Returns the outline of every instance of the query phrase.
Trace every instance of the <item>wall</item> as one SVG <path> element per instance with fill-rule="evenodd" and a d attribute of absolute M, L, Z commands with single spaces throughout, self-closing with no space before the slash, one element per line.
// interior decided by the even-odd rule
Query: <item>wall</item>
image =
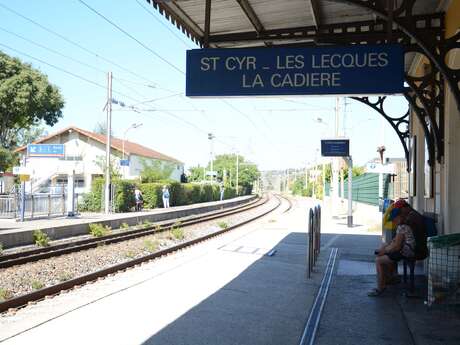
<path fill-rule="evenodd" d="M 445 167 L 443 185 L 445 192 L 441 201 L 444 205 L 443 209 L 444 221 L 444 233 L 456 233 L 460 232 L 460 180 L 459 182 L 460 173 L 460 113 L 454 98 L 448 87 L 446 85 L 445 112 Z M 446 14 L 446 37 L 450 37 L 456 33 L 460 25 L 460 1 L 452 1 L 450 6 Z M 457 50 L 448 54 L 448 65 L 452 68 L 456 69 L 460 68 L 460 52 Z"/>

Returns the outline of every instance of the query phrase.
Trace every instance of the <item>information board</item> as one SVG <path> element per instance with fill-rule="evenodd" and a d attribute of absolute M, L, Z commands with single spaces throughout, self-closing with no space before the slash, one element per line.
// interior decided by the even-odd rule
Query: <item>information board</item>
<path fill-rule="evenodd" d="M 186 80 L 186 96 L 209 96 L 214 97 L 225 96 L 286 95 L 319 95 L 332 94 L 339 95 L 399 94 L 404 92 L 404 53 L 402 45 L 393 44 L 389 45 L 365 45 L 289 48 L 285 47 L 230 49 L 196 49 L 187 51 Z"/>
<path fill-rule="evenodd" d="M 349 140 L 347 139 L 331 139 L 329 140 L 321 140 L 321 152 L 322 156 L 329 157 L 348 157 L 349 155 Z"/>
<path fill-rule="evenodd" d="M 28 157 L 64 157 L 65 153 L 65 148 L 63 144 L 31 144 L 27 146 Z"/>

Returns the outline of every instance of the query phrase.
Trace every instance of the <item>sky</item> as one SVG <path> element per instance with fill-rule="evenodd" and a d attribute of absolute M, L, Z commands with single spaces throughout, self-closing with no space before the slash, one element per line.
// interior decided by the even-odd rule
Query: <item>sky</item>
<path fill-rule="evenodd" d="M 103 110 L 107 97 L 107 72 L 113 72 L 113 98 L 124 103 L 125 107 L 113 106 L 112 128 L 115 136 L 138 143 L 183 161 L 187 167 L 208 164 L 211 148 L 207 133 L 213 133 L 216 138 L 213 145 L 214 155 L 237 152 L 257 164 L 261 170 L 277 170 L 300 167 L 322 161 L 319 152 L 321 138 L 334 137 L 335 109 L 336 98 L 328 96 L 214 98 L 198 99 L 185 97 L 185 62 L 186 50 L 198 47 L 193 43 L 144 0 L 85 0 L 85 2 L 128 33 L 131 37 L 125 35 L 86 7 L 78 0 L 0 0 L 0 50 L 30 64 L 47 75 L 50 82 L 59 88 L 65 100 L 62 119 L 55 125 L 46 129 L 50 134 L 71 125 L 92 131 L 98 122 L 105 122 L 106 114 Z M 399 139 L 389 124 L 374 110 L 354 100 L 341 97 L 339 112 L 340 134 L 350 138 L 350 148 L 355 165 L 363 165 L 368 161 L 377 157 L 377 146 L 386 145 L 386 157 L 403 157 L 404 153 Z M 403 97 L 393 96 L 386 101 L 386 110 L 395 117 L 407 112 L 407 103 Z M 140 127 L 126 131 L 133 123 L 143 123 Z M 131 111 L 128 106 L 143 110 Z"/>

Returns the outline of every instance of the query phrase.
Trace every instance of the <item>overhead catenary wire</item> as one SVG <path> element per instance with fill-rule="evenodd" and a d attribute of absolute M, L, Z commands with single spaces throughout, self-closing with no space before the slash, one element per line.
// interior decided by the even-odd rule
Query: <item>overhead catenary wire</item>
<path fill-rule="evenodd" d="M 50 67 L 79 79 L 93 85 L 103 89 L 106 90 L 107 88 L 106 86 L 94 81 L 77 74 L 55 65 L 33 56 L 29 54 L 19 50 L 11 47 L 0 42 L 0 46 L 25 56 L 29 58 L 37 61 Z M 140 101 L 132 97 L 121 92 L 117 91 L 114 90 L 113 92 L 137 102 Z"/>
<path fill-rule="evenodd" d="M 134 36 L 122 28 L 117 24 L 89 5 L 84 1 L 82 0 L 76 0 L 91 11 L 97 15 L 116 28 L 128 37 L 136 42 L 159 59 L 177 71 L 182 74 L 185 74 L 185 72 L 164 58 L 159 54 L 145 44 Z"/>
<path fill-rule="evenodd" d="M 89 49 L 77 42 L 72 40 L 61 34 L 41 24 L 30 18 L 7 6 L 1 3 L 0 2 L 0 7 L 31 23 L 36 26 L 49 33 L 82 50 L 89 54 L 94 56 L 114 66 L 123 71 L 143 80 L 156 85 L 157 83 L 146 78 L 142 75 L 131 70 L 121 65 L 116 62 L 101 55 L 100 54 Z"/>

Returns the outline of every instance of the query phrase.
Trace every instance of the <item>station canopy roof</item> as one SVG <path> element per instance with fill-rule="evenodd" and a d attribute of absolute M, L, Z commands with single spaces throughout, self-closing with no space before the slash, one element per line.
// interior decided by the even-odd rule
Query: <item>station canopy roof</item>
<path fill-rule="evenodd" d="M 208 45 L 212 48 L 234 48 L 264 46 L 295 45 L 303 46 L 323 44 L 381 43 L 387 33 L 386 21 L 379 18 L 371 11 L 349 3 L 344 0 L 211 0 L 211 7 L 209 37 Z M 175 25 L 200 46 L 205 46 L 205 16 L 206 0 L 145 0 L 150 3 Z M 423 16 L 443 11 L 447 5 L 447 1 L 432 0 L 416 0 L 413 9 L 412 15 Z M 396 15 L 399 8 L 406 0 L 394 0 Z M 360 23 L 354 28 L 349 25 L 354 23 Z M 385 0 L 375 2 L 385 4 Z"/>

